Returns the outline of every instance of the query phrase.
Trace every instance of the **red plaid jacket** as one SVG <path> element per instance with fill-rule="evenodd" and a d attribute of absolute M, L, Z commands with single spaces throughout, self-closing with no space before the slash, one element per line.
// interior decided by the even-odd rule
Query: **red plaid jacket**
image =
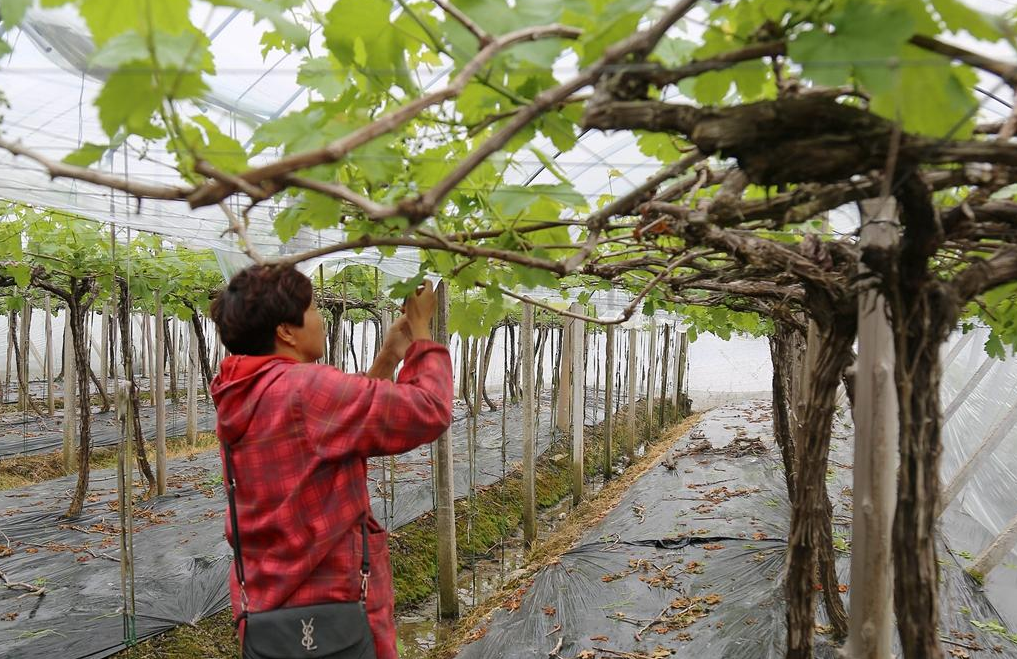
<path fill-rule="evenodd" d="M 237 482 L 236 497 L 249 609 L 256 611 L 334 601 L 356 600 L 359 596 L 362 537 L 360 522 L 367 515 L 371 572 L 367 608 L 379 659 L 397 658 L 393 610 L 394 602 L 386 533 L 370 513 L 366 457 L 399 454 L 436 439 L 450 425 L 452 408 L 452 377 L 450 357 L 445 347 L 428 340 L 411 344 L 396 382 L 346 374 L 330 366 L 300 363 L 284 357 L 232 356 L 224 360 L 211 388 L 218 412 L 217 435 L 231 445 Z M 231 599 L 234 616 L 240 615 L 240 595 L 235 573 L 231 573 Z M 226 533 L 231 545 L 233 536 L 227 514 Z"/>

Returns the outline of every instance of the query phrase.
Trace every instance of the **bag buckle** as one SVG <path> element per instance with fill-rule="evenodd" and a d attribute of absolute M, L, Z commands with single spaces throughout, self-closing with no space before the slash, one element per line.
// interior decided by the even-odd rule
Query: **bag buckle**
<path fill-rule="evenodd" d="M 360 570 L 361 580 L 361 602 L 366 603 L 368 594 L 368 580 L 370 576 L 370 571 Z"/>
<path fill-rule="evenodd" d="M 246 592 L 245 587 L 245 583 L 242 581 L 239 582 L 240 598 L 242 611 L 245 615 L 248 611 L 249 601 Z"/>

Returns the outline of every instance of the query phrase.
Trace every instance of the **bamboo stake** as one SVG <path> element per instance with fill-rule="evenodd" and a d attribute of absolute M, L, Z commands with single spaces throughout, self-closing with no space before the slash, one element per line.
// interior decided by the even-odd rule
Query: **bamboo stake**
<path fill-rule="evenodd" d="M 152 396 L 155 405 L 156 423 L 156 466 L 157 494 L 162 495 L 166 493 L 167 481 L 166 417 L 165 364 L 165 334 L 161 291 L 155 291 L 155 351 L 156 355 Z"/>
<path fill-rule="evenodd" d="M 436 508 L 439 596 L 438 601 L 439 617 L 445 620 L 459 617 L 459 603 L 457 591 L 457 561 L 455 515 L 454 507 L 453 448 L 447 429 L 436 441 L 433 469 L 436 475 Z M 448 296 L 447 285 L 443 280 L 437 287 L 437 307 L 434 322 L 434 337 L 436 342 L 446 346 L 449 342 L 447 325 L 448 313 Z"/>

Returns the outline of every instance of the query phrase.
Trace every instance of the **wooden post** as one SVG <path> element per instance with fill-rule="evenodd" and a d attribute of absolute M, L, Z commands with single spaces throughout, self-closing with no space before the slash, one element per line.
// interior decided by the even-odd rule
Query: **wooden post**
<path fill-rule="evenodd" d="M 943 414 L 943 423 L 944 425 L 967 399 L 997 362 L 996 358 L 991 356 L 987 356 L 978 369 L 971 377 L 962 389 L 956 395 L 947 407 Z"/>
<path fill-rule="evenodd" d="M 664 325 L 664 339 L 661 354 L 661 379 L 660 402 L 660 411 L 658 417 L 659 428 L 663 428 L 666 421 L 665 416 L 667 408 L 668 392 L 668 372 L 669 360 L 671 349 L 671 325 Z"/>
<path fill-rule="evenodd" d="M 9 396 L 11 387 L 11 379 L 12 363 L 14 352 L 15 342 L 10 340 L 15 329 L 15 321 L 16 315 L 14 311 L 9 311 L 7 318 L 8 331 L 7 354 L 5 374 L 5 392 Z"/>
<path fill-rule="evenodd" d="M 63 465 L 65 473 L 70 474 L 74 467 L 74 452 L 76 417 L 75 385 L 77 381 L 75 356 L 71 328 L 71 313 L 69 309 L 65 314 L 64 331 L 63 367 L 64 373 L 63 388 Z"/>
<path fill-rule="evenodd" d="M 169 360 L 169 380 L 170 396 L 175 406 L 178 398 L 178 385 L 177 368 L 178 360 L 177 355 L 179 350 L 175 318 L 168 319 L 166 330 L 169 330 L 167 339 Z"/>
<path fill-rule="evenodd" d="M 604 372 L 605 382 L 605 409 L 603 426 L 604 448 L 604 464 L 603 474 L 606 481 L 613 477 L 613 439 L 612 416 L 614 407 L 613 403 L 614 393 L 614 325 L 606 325 L 605 366 Z"/>
<path fill-rule="evenodd" d="M 167 461 L 166 440 L 165 361 L 165 337 L 161 291 L 155 291 L 155 344 L 154 377 L 152 391 L 152 397 L 155 405 L 156 441 L 156 467 L 157 495 L 166 494 L 167 480 L 166 465 Z"/>
<path fill-rule="evenodd" d="M 197 339 L 193 324 L 189 324 L 190 330 L 188 350 L 189 359 L 188 360 L 187 379 L 186 440 L 193 447 L 197 441 L 197 396 L 199 380 L 202 376 L 200 367 L 198 363 L 198 352 Z"/>
<path fill-rule="evenodd" d="M 537 538 L 536 521 L 535 468 L 536 447 L 535 442 L 535 423 L 536 411 L 535 407 L 534 358 L 533 334 L 534 330 L 534 310 L 531 304 L 523 302 L 522 306 L 521 337 L 521 353 L 522 357 L 521 372 L 522 381 L 523 463 L 523 520 L 524 542 L 527 549 L 532 547 Z"/>
<path fill-rule="evenodd" d="M 570 408 L 572 397 L 572 379 L 571 375 L 572 357 L 575 351 L 572 339 L 574 319 L 570 318 L 563 318 L 562 342 L 560 351 L 559 380 L 555 427 L 563 433 L 567 433 L 571 419 Z"/>
<path fill-rule="evenodd" d="M 30 356 L 30 334 L 32 309 L 30 303 L 25 298 L 25 304 L 21 312 L 21 324 L 19 341 L 20 345 L 21 358 L 19 366 L 21 377 L 22 388 L 19 391 L 19 401 L 21 409 L 27 412 L 30 406 L 29 374 Z"/>
<path fill-rule="evenodd" d="M 859 294 L 858 350 L 854 413 L 855 429 L 855 450 L 853 476 L 854 499 L 852 533 L 851 574 L 858 575 L 851 583 L 849 628 L 846 655 L 856 659 L 892 659 L 891 648 L 894 635 L 893 574 L 891 543 L 892 527 L 897 495 L 896 478 L 898 455 L 898 407 L 894 372 L 895 360 L 893 331 L 888 319 L 885 299 L 876 289 L 869 289 Z M 897 238 L 896 206 L 892 197 L 862 201 L 863 215 L 860 242 L 860 249 L 889 249 Z M 859 277 L 869 269 L 859 262 Z"/>
<path fill-rule="evenodd" d="M 978 555 L 973 563 L 965 570 L 981 582 L 984 582 L 985 577 L 1007 557 L 1017 544 L 1017 516 L 1015 516 L 989 546 Z"/>
<path fill-rule="evenodd" d="M 678 371 L 676 377 L 676 402 L 682 405 L 684 401 L 683 395 L 687 387 L 687 383 L 688 345 L 689 345 L 687 332 L 681 333 L 681 340 L 679 344 L 679 354 L 677 364 Z"/>
<path fill-rule="evenodd" d="M 948 507 L 967 483 L 977 465 L 985 458 L 993 453 L 1012 430 L 1017 422 L 1017 400 L 1010 405 L 1010 406 L 995 423 L 984 440 L 959 469 L 951 479 L 944 491 L 940 501 L 940 513 Z"/>
<path fill-rule="evenodd" d="M 647 396 L 646 405 L 645 442 L 650 440 L 656 425 L 654 422 L 654 407 L 655 391 L 657 372 L 657 328 L 656 319 L 651 317 L 650 322 L 650 329 L 646 394 Z"/>
<path fill-rule="evenodd" d="M 46 391 L 48 413 L 52 418 L 55 414 L 54 355 L 52 331 L 52 313 L 51 296 L 47 294 L 45 298 L 45 331 L 46 335 L 45 346 L 45 368 L 47 384 Z"/>
<path fill-rule="evenodd" d="M 634 461 L 634 449 L 636 433 L 637 393 L 637 329 L 629 329 L 628 336 L 628 430 L 625 442 L 625 450 L 630 462 Z"/>
<path fill-rule="evenodd" d="M 573 504 L 577 505 L 582 500 L 585 482 L 584 463 L 584 425 L 585 403 L 585 353 L 584 346 L 585 322 L 571 318 L 570 328 L 571 332 L 570 350 L 572 359 L 570 384 L 571 392 L 572 458 L 573 484 Z M 574 302 L 570 309 L 577 314 L 582 312 L 582 305 Z"/>
<path fill-rule="evenodd" d="M 100 385 L 103 396 L 108 396 L 109 364 L 109 341 L 110 311 L 108 303 L 103 305 L 100 333 L 101 342 L 100 351 Z"/>
<path fill-rule="evenodd" d="M 453 457 L 453 446 L 448 431 L 439 436 L 435 443 L 435 453 L 433 467 L 435 471 L 436 493 L 436 505 L 438 576 L 439 597 L 438 601 L 439 615 L 441 619 L 457 618 L 459 614 L 459 603 L 457 591 L 457 564 L 456 531 L 454 502 Z M 434 337 L 436 342 L 448 347 L 449 339 L 447 326 L 448 312 L 448 294 L 447 285 L 443 280 L 437 287 L 437 307 L 434 322 Z"/>

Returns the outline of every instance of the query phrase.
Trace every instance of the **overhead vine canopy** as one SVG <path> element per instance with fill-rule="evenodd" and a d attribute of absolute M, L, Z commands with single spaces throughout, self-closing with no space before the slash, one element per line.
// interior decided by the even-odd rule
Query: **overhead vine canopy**
<path fill-rule="evenodd" d="M 977 316 L 994 330 L 987 349 L 998 356 L 1017 342 L 1017 206 L 1014 202 L 1017 114 L 991 118 L 980 110 L 985 99 L 1011 99 L 1017 86 L 1012 13 L 985 13 L 959 0 L 667 0 L 336 0 L 333 4 L 297 0 L 56 0 L 0 2 L 8 47 L 17 47 L 18 24 L 39 43 L 48 10 L 69 13 L 82 22 L 79 48 L 61 54 L 98 86 L 94 101 L 100 136 L 54 156 L 30 132 L 0 124 L 0 148 L 57 180 L 112 190 L 146 208 L 189 206 L 204 226 L 230 233 L 251 259 L 292 263 L 366 248 L 419 250 L 419 272 L 393 291 L 406 292 L 426 273 L 440 274 L 464 290 L 480 290 L 488 303 L 460 308 L 461 330 L 479 335 L 504 315 L 505 301 L 535 287 L 627 290 L 631 300 L 615 323 L 643 310 L 677 309 L 699 328 L 758 330 L 761 317 L 795 330 L 811 321 L 828 353 L 845 356 L 819 363 L 811 392 L 816 411 L 802 422 L 800 459 L 825 466 L 833 392 L 850 356 L 859 291 L 876 286 L 886 295 L 894 324 L 901 417 L 901 487 L 894 538 L 897 555 L 897 615 L 906 657 L 939 657 L 930 631 L 936 624 L 935 516 L 939 454 L 938 349 L 958 320 Z M 222 91 L 219 59 L 230 59 L 209 27 L 231 7 L 254 27 L 228 47 L 294 65 L 286 84 L 304 92 L 260 115 Z M 811 656 L 811 603 L 811 547 L 828 542 L 807 512 L 821 502 L 823 467 L 815 483 L 797 487 L 791 542 L 792 566 L 804 575 L 790 592 L 789 656 Z M 899 233 L 896 245 L 861 247 L 856 214 L 828 229 L 830 213 L 868 199 L 883 200 L 878 217 Z M 609 155 L 593 168 L 566 164 L 589 159 L 593 139 L 641 162 L 637 168 L 613 163 Z M 136 173 L 163 151 L 175 175 L 147 178 Z M 283 247 L 266 249 L 262 237 L 268 220 Z M 107 166 L 113 153 L 132 163 L 135 174 Z M 0 259 L 17 269 L 17 253 Z M 8 93 L 12 109 L 24 100 Z"/>

